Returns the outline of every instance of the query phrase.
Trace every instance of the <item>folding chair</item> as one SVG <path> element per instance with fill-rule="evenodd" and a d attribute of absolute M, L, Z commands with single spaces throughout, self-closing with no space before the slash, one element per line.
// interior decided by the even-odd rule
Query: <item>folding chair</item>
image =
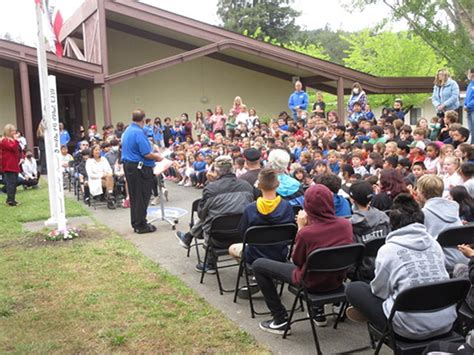
<path fill-rule="evenodd" d="M 223 262 L 234 261 L 229 255 L 228 250 L 229 246 L 235 243 L 241 243 L 242 239 L 238 227 L 242 214 L 232 214 L 234 215 L 219 216 L 214 218 L 211 223 L 209 238 L 205 247 L 204 265 L 207 265 L 210 254 L 214 256 L 216 264 L 216 273 L 220 294 L 223 295 L 223 292 L 234 292 L 234 290 L 227 290 L 223 288 L 220 277 L 219 269 L 240 265 L 238 263 L 228 264 L 218 267 L 219 257 L 228 256 L 230 257 L 220 261 Z M 200 283 L 203 283 L 205 273 L 205 267 L 202 268 Z"/>
<path fill-rule="evenodd" d="M 288 257 L 291 255 L 291 251 L 297 231 L 297 226 L 292 223 L 286 224 L 258 226 L 253 226 L 247 229 L 244 235 L 242 252 L 236 284 L 233 302 L 236 304 L 240 281 L 241 274 L 245 274 L 246 286 L 249 292 L 249 301 L 251 313 L 251 317 L 255 319 L 255 314 L 260 315 L 267 313 L 260 313 L 255 311 L 253 303 L 252 295 L 250 291 L 249 272 L 245 257 L 245 251 L 248 246 L 259 247 L 269 247 L 281 245 L 286 245 L 290 246 L 290 251 Z M 283 288 L 283 283 L 281 287 Z"/>
<path fill-rule="evenodd" d="M 457 248 L 457 245 L 462 244 L 474 244 L 474 224 L 469 225 L 454 227 L 443 230 L 438 236 L 437 240 L 440 245 L 445 248 Z"/>
<path fill-rule="evenodd" d="M 290 328 L 291 324 L 300 321 L 309 320 L 311 325 L 313 337 L 315 342 L 316 349 L 318 354 L 322 354 L 313 319 L 315 318 L 314 308 L 319 307 L 323 307 L 327 304 L 342 303 L 341 308 L 334 324 L 334 329 L 336 329 L 339 321 L 348 304 L 345 294 L 345 287 L 344 283 L 339 289 L 330 292 L 322 293 L 311 293 L 306 286 L 306 281 L 309 275 L 313 273 L 338 272 L 354 267 L 356 272 L 364 253 L 365 248 L 363 244 L 351 244 L 347 245 L 317 249 L 310 253 L 307 258 L 304 275 L 301 284 L 296 287 L 292 285 L 289 286 L 289 291 L 295 294 L 295 299 L 291 310 L 286 329 L 283 335 L 285 339 Z M 296 308 L 297 303 L 301 296 L 306 303 L 308 310 L 309 317 L 293 320 L 293 316 Z M 333 314 L 326 314 L 325 316 Z"/>
<path fill-rule="evenodd" d="M 195 214 L 197 214 L 199 204 L 201 200 L 202 199 L 195 199 L 197 200 L 193 201 L 190 215 L 190 220 L 189 227 L 190 229 L 194 226 L 195 222 L 194 218 Z M 187 253 L 187 257 L 190 257 L 190 254 L 191 248 L 195 247 L 198 261 L 200 263 L 201 261 L 199 251 L 199 246 L 203 244 L 204 243 L 198 243 L 197 238 L 193 238 L 193 242 L 194 242 L 188 249 Z"/>
<path fill-rule="evenodd" d="M 368 322 L 368 327 L 372 345 L 376 344 L 374 339 L 379 339 L 375 352 L 377 355 L 384 343 L 391 348 L 395 354 L 419 354 L 434 340 L 438 340 L 454 342 L 463 342 L 465 338 L 453 331 L 440 336 L 420 341 L 404 339 L 395 334 L 393 327 L 393 319 L 396 312 L 404 312 L 427 313 L 441 310 L 453 305 L 457 305 L 457 309 L 466 296 L 470 286 L 470 281 L 458 279 L 430 283 L 406 289 L 397 296 L 386 324 L 384 330 L 380 330 L 372 324 Z"/>

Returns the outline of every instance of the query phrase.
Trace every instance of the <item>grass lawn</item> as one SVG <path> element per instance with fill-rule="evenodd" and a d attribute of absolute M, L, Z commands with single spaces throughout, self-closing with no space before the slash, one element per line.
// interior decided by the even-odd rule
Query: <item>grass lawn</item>
<path fill-rule="evenodd" d="M 222 313 L 212 308 L 179 280 L 142 255 L 134 246 L 105 227 L 93 226 L 84 230 L 84 236 L 73 241 L 63 242 L 45 242 L 41 234 L 23 233 L 20 226 L 23 222 L 48 218 L 47 190 L 43 187 L 38 190 L 19 191 L 18 200 L 23 204 L 16 209 L 0 204 L 0 353 L 130 353 L 184 352 L 189 353 L 229 352 L 268 352 L 265 348 L 257 345 L 251 337 L 226 318 Z M 67 200 L 68 215 L 87 215 L 87 210 L 73 200 Z"/>

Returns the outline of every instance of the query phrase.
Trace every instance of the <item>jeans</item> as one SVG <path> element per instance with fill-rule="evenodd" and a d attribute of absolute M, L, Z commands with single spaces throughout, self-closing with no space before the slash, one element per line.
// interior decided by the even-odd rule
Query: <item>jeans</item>
<path fill-rule="evenodd" d="M 17 185 L 18 173 L 12 172 L 4 172 L 4 181 L 6 186 L 7 192 L 7 198 L 6 202 L 14 202 L 15 200 L 16 191 Z"/>
<path fill-rule="evenodd" d="M 467 112 L 467 121 L 469 130 L 471 134 L 470 133 L 471 139 L 471 144 L 474 144 L 474 111 L 471 111 Z"/>
<path fill-rule="evenodd" d="M 273 280 L 276 280 L 291 284 L 293 271 L 297 266 L 291 263 L 280 262 L 273 260 L 263 258 L 259 258 L 251 265 L 258 285 L 264 297 L 267 306 L 271 312 L 274 319 L 283 320 L 287 318 L 287 312 L 285 307 L 284 307 L 278 294 L 276 286 Z"/>
<path fill-rule="evenodd" d="M 387 322 L 387 318 L 384 313 L 382 306 L 384 300 L 374 295 L 371 290 L 370 285 L 361 281 L 355 281 L 348 284 L 345 290 L 346 296 L 350 304 L 369 319 L 369 321 L 379 329 L 383 331 Z"/>

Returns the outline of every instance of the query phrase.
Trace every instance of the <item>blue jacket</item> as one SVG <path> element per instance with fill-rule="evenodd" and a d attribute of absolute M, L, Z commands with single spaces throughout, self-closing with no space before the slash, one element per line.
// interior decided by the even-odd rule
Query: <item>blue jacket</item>
<path fill-rule="evenodd" d="M 464 107 L 466 107 L 469 112 L 473 112 L 474 110 L 474 80 L 469 83 L 469 84 L 466 91 L 466 96 L 464 102 Z"/>
<path fill-rule="evenodd" d="M 442 104 L 445 106 L 445 110 L 454 110 L 458 109 L 460 105 L 459 98 L 459 87 L 457 83 L 453 79 L 449 78 L 445 85 L 441 87 L 435 85 L 433 89 L 432 98 L 432 102 L 435 108 Z"/>
<path fill-rule="evenodd" d="M 59 139 L 60 137 L 60 144 L 61 146 L 66 145 L 69 143 L 71 139 L 69 134 L 67 130 L 63 130 L 65 131 L 60 132 Z"/>
<path fill-rule="evenodd" d="M 299 106 L 302 110 L 306 110 L 308 106 L 309 102 L 309 98 L 307 93 L 303 91 L 296 91 L 291 94 L 289 98 L 288 105 L 289 109 L 291 110 L 293 114 L 293 118 L 297 118 L 296 110 L 296 106 Z"/>
<path fill-rule="evenodd" d="M 247 206 L 240 221 L 239 227 L 242 237 L 247 229 L 252 226 L 271 225 L 289 223 L 294 223 L 295 218 L 293 209 L 287 200 L 282 199 L 276 209 L 267 215 L 261 214 L 258 210 L 255 202 Z M 288 253 L 288 246 L 284 243 L 283 245 L 279 245 L 263 247 L 253 246 L 246 247 L 245 252 L 246 262 L 251 265 L 257 258 L 265 258 L 283 262 L 286 261 L 286 257 Z"/>
<path fill-rule="evenodd" d="M 349 202 L 347 199 L 339 195 L 335 194 L 334 195 L 334 200 L 335 212 L 336 216 L 341 217 L 351 216 L 352 214 Z"/>

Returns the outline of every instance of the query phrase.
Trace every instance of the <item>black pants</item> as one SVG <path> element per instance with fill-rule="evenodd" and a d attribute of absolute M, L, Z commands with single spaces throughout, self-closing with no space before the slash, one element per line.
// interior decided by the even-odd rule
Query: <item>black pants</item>
<path fill-rule="evenodd" d="M 154 176 L 152 168 L 144 166 L 140 169 L 137 168 L 138 164 L 136 163 L 124 163 L 124 169 L 129 193 L 130 201 L 131 224 L 134 229 L 140 229 L 146 227 L 147 223 L 146 217 L 148 204 L 150 199 L 153 185 Z"/>
<path fill-rule="evenodd" d="M 383 331 L 387 321 L 387 318 L 384 313 L 382 306 L 384 300 L 374 295 L 371 290 L 370 285 L 361 281 L 350 282 L 346 287 L 346 296 L 350 304 L 367 317 L 371 323 L 379 329 Z"/>
<path fill-rule="evenodd" d="M 293 271 L 296 267 L 296 265 L 263 258 L 260 258 L 253 262 L 252 267 L 257 283 L 264 297 L 267 306 L 271 312 L 274 319 L 282 320 L 287 318 L 287 312 L 285 307 L 284 307 L 278 294 L 276 286 L 273 280 L 281 281 L 290 284 L 292 283 L 292 275 Z"/>
<path fill-rule="evenodd" d="M 16 189 L 17 187 L 18 173 L 12 172 L 4 172 L 4 181 L 6 186 L 7 194 L 7 198 L 6 202 L 13 202 L 15 201 Z"/>

